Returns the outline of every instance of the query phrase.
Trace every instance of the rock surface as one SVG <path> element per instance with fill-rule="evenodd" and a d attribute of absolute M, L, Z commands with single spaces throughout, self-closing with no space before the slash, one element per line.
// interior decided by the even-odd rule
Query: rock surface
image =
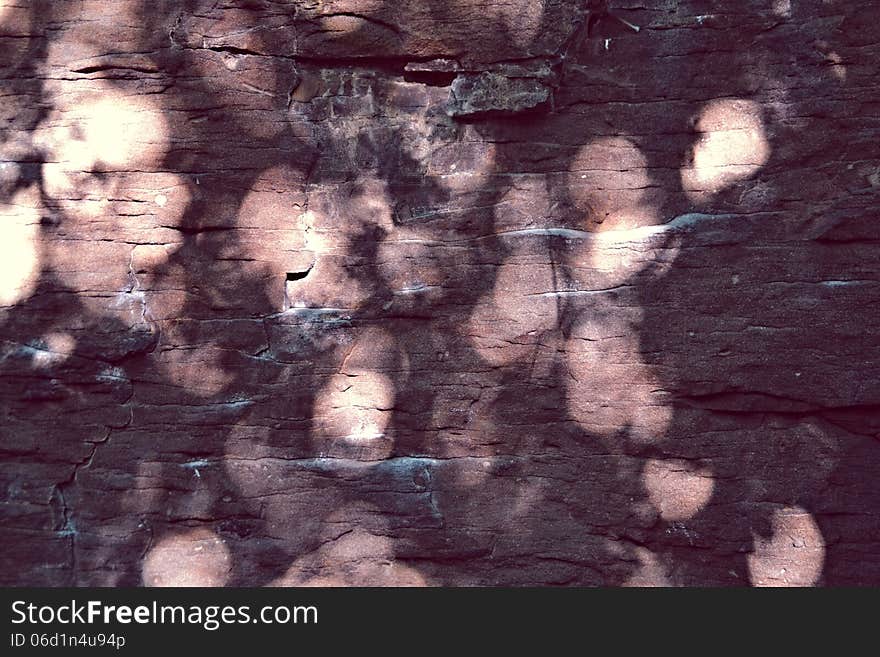
<path fill-rule="evenodd" d="M 488 70 L 478 74 L 463 74 L 456 77 L 451 85 L 448 112 L 450 116 L 461 118 L 468 117 L 488 118 L 492 116 L 511 115 L 542 107 L 548 103 L 551 97 L 551 88 L 547 80 L 533 74 L 521 74 L 517 71 L 503 70 L 497 72 Z"/>
<path fill-rule="evenodd" d="M 607 13 L 578 0 L 407 0 L 175 1 L 0 1 L 0 383 L 1 583 L 5 585 L 327 585 L 880 585 L 880 218 L 880 28 L 875 0 L 611 1 Z"/>

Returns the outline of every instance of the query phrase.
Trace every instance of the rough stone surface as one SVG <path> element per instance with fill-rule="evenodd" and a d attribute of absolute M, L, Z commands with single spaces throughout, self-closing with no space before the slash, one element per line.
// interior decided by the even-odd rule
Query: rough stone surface
<path fill-rule="evenodd" d="M 66 1 L 0 1 L 0 495 L 0 583 L 37 585 L 242 584 L 543 585 L 880 585 L 880 217 L 880 23 L 875 0 L 616 1 L 524 0 Z"/>
<path fill-rule="evenodd" d="M 486 117 L 516 114 L 527 110 L 540 108 L 549 102 L 551 95 L 551 89 L 547 81 L 535 75 L 522 76 L 506 71 L 485 71 L 478 74 L 462 74 L 457 76 L 451 85 L 448 112 L 453 117 Z"/>

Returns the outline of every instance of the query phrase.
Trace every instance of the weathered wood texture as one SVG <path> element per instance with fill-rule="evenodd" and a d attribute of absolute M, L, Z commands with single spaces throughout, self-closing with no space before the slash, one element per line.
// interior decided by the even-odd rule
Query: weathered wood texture
<path fill-rule="evenodd" d="M 880 584 L 880 217 L 880 11 L 875 0 L 611 0 L 609 13 L 577 0 L 80 1 L 0 1 L 0 340 L 2 427 L 0 583 L 52 585 L 195 584 L 672 584 L 677 585 Z"/>

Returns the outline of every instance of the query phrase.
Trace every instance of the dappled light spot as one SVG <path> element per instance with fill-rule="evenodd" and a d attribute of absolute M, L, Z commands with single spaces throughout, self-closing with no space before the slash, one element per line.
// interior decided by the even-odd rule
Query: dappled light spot
<path fill-rule="evenodd" d="M 224 244 L 219 254 L 225 259 L 261 263 L 279 279 L 289 271 L 310 269 L 313 262 L 308 254 L 302 253 L 305 243 L 305 231 L 296 223 L 304 197 L 301 187 L 296 183 L 293 172 L 284 167 L 277 167 L 263 172 L 242 200 L 236 217 L 237 237 L 232 244 Z"/>
<path fill-rule="evenodd" d="M 167 149 L 169 136 L 167 122 L 159 108 L 142 95 L 127 95 L 111 85 L 101 85 L 101 89 L 73 98 L 58 97 L 58 110 L 50 117 L 49 134 L 44 136 L 44 145 L 51 149 L 55 159 L 67 170 L 94 171 L 99 166 L 107 170 L 122 170 L 140 167 L 156 167 Z"/>
<path fill-rule="evenodd" d="M 842 56 L 835 52 L 831 52 L 826 56 L 826 60 L 830 66 L 833 75 L 842 83 L 846 81 L 847 77 L 847 67 L 843 64 L 843 60 Z"/>
<path fill-rule="evenodd" d="M 547 263 L 547 256 L 530 256 L 524 254 L 511 257 L 498 267 L 492 291 L 478 302 L 471 315 L 467 327 L 469 337 L 476 350 L 483 359 L 494 365 L 509 364 L 527 355 L 540 341 L 540 333 L 553 329 L 557 326 L 558 299 L 555 293 L 556 288 L 553 267 Z"/>
<path fill-rule="evenodd" d="M 391 418 L 391 413 L 394 403 L 394 389 L 389 377 L 378 372 L 363 370 L 347 369 L 346 373 L 333 376 L 316 398 L 313 413 L 316 434 L 326 438 L 339 439 L 353 444 L 376 443 L 383 444 L 388 442 L 385 431 Z"/>
<path fill-rule="evenodd" d="M 76 345 L 76 341 L 70 333 L 64 332 L 52 332 L 43 336 L 39 341 L 38 346 L 34 347 L 32 358 L 33 365 L 38 368 L 45 368 L 55 366 L 60 364 L 67 360 L 73 353 Z"/>
<path fill-rule="evenodd" d="M 589 241 L 585 241 L 580 250 L 582 261 L 589 266 L 590 283 L 597 288 L 608 288 L 624 284 L 642 272 L 650 271 L 653 276 L 661 276 L 666 273 L 675 261 L 679 251 L 680 237 L 663 235 L 660 229 L 646 226 L 641 228 L 607 230 L 596 233 Z"/>
<path fill-rule="evenodd" d="M 305 248 L 300 252 L 309 256 L 313 268 L 308 277 L 301 280 L 288 282 L 286 307 L 291 309 L 328 308 L 358 309 L 375 289 L 367 276 L 362 275 L 363 258 L 370 257 L 375 245 L 393 226 L 385 181 L 364 176 L 356 182 L 324 187 L 309 196 L 309 210 L 296 215 L 296 224 Z"/>
<path fill-rule="evenodd" d="M 133 247 L 130 261 L 132 274 L 136 276 L 140 274 L 144 274 L 151 275 L 168 261 L 171 255 L 178 246 L 171 244 L 140 244 Z"/>
<path fill-rule="evenodd" d="M 754 539 L 754 551 L 747 558 L 751 583 L 756 586 L 782 586 L 787 587 L 812 586 L 819 583 L 825 558 L 825 542 L 820 529 L 811 513 L 799 507 L 782 507 L 774 510 L 770 519 L 771 535 L 767 537 L 755 534 Z"/>
<path fill-rule="evenodd" d="M 381 13 L 385 8 L 385 0 L 333 0 L 329 2 L 318 2 L 319 12 L 319 18 L 322 30 L 340 35 L 345 35 L 362 30 L 374 28 L 379 24 L 370 20 L 372 15 L 376 15 L 376 19 L 381 19 Z"/>
<path fill-rule="evenodd" d="M 359 16 L 345 15 L 334 15 L 325 17 L 321 19 L 322 27 L 326 32 L 331 33 L 350 34 L 364 28 L 364 26 L 369 26 L 367 19 Z"/>
<path fill-rule="evenodd" d="M 0 0 L 0 28 L 5 28 L 8 30 L 14 28 L 21 28 L 23 23 L 26 24 L 29 20 L 27 3 L 16 0 Z"/>
<path fill-rule="evenodd" d="M 242 275 L 268 278 L 265 292 L 277 310 L 285 310 L 299 302 L 307 306 L 297 286 L 304 279 L 295 277 L 297 272 L 310 272 L 314 266 L 316 254 L 306 251 L 308 228 L 301 218 L 306 196 L 297 172 L 288 166 L 275 166 L 261 171 L 240 203 L 234 220 L 233 239 L 220 240 L 214 247 L 215 257 L 231 263 L 242 262 Z"/>
<path fill-rule="evenodd" d="M 39 195 L 37 188 L 33 187 L 20 191 L 7 203 L 0 204 L 0 306 L 11 306 L 29 297 L 35 291 L 40 271 L 40 213 L 38 209 Z"/>
<path fill-rule="evenodd" d="M 72 290 L 86 292 L 76 297 L 83 316 L 101 317 L 100 321 L 88 324 L 95 327 L 95 332 L 78 333 L 78 339 L 92 345 L 97 341 L 117 357 L 131 349 L 149 351 L 155 343 L 156 329 L 147 307 L 148 297 L 140 287 L 140 278 L 132 264 L 133 247 L 121 240 L 95 239 L 91 242 L 87 258 L 83 257 L 79 239 L 53 239 L 47 234 L 43 244 L 43 270 Z M 70 328 L 84 328 L 79 324 L 63 324 Z M 124 339 L 107 339 L 98 335 L 119 337 Z M 75 237 L 78 233 L 70 232 Z"/>
<path fill-rule="evenodd" d="M 787 18 L 791 18 L 792 12 L 792 5 L 791 0 L 772 0 L 772 6 L 774 14 L 780 17 Z"/>
<path fill-rule="evenodd" d="M 698 467 L 682 460 L 659 460 L 653 459 L 646 462 L 642 475 L 642 479 L 650 500 L 664 521 L 680 521 L 692 518 L 704 508 L 711 498 L 714 487 L 714 481 L 710 470 Z"/>
<path fill-rule="evenodd" d="M 329 442 L 321 447 L 324 453 L 338 453 L 349 457 L 384 458 L 390 454 L 394 442 L 385 433 L 392 416 L 395 399 L 395 388 L 391 377 L 382 371 L 396 368 L 398 353 L 393 336 L 386 331 L 376 328 L 367 328 L 361 330 L 342 358 L 338 373 L 330 377 L 316 396 L 311 414 L 314 435 Z M 401 366 L 408 368 L 410 363 L 406 360 Z"/>
<path fill-rule="evenodd" d="M 637 547 L 633 550 L 638 561 L 638 566 L 636 570 L 622 585 L 628 587 L 659 587 L 672 586 L 673 584 L 669 576 L 669 567 L 663 564 L 661 560 L 649 549 L 642 547 Z"/>
<path fill-rule="evenodd" d="M 647 158 L 632 140 L 621 137 L 604 137 L 591 142 L 581 148 L 571 163 L 566 179 L 569 195 L 575 207 L 584 214 L 581 228 L 596 231 L 627 229 L 660 223 L 655 209 L 656 203 L 646 195 L 651 182 L 647 167 Z"/>
<path fill-rule="evenodd" d="M 114 214 L 114 208 L 128 199 L 132 191 L 125 189 L 126 177 L 146 171 L 154 171 L 160 166 L 169 144 L 169 128 L 161 109 L 145 95 L 128 95 L 113 86 L 93 81 L 88 92 L 57 96 L 55 108 L 35 132 L 35 141 L 48 156 L 42 168 L 45 192 L 73 216 L 85 219 L 101 219 Z M 156 203 L 154 210 L 168 215 L 168 209 Z M 125 215 L 136 215 L 129 211 Z"/>
<path fill-rule="evenodd" d="M 824 58 L 824 63 L 834 77 L 842 84 L 846 82 L 848 71 L 844 58 L 840 53 L 833 49 L 832 45 L 826 40 L 821 39 L 815 41 L 812 45 L 816 52 L 820 53 Z M 851 57 L 849 63 L 854 63 Z"/>
<path fill-rule="evenodd" d="M 594 310 L 583 315 L 573 328 L 566 346 L 568 372 L 567 393 L 569 414 L 586 430 L 609 439 L 630 441 L 637 444 L 650 444 L 662 441 L 672 418 L 673 410 L 667 403 L 662 384 L 649 365 L 642 361 L 638 343 L 628 326 L 632 320 L 618 314 L 604 313 Z"/>
<path fill-rule="evenodd" d="M 228 582 L 231 566 L 231 557 L 225 542 L 212 532 L 206 529 L 195 529 L 190 531 L 173 534 L 160 539 L 156 545 L 149 550 L 144 560 L 142 573 L 144 585 L 154 587 L 215 587 L 224 585 Z"/>
<path fill-rule="evenodd" d="M 33 13 L 39 14 L 41 12 L 35 12 L 31 2 L 23 0 L 0 0 L 0 35 L 13 35 L 19 38 L 3 39 L 3 65 L 5 69 L 10 71 L 15 70 L 16 65 L 33 60 L 34 55 L 32 44 L 33 38 L 20 38 L 27 35 L 33 35 L 35 31 L 33 25 Z M 5 126 L 4 140 L 8 138 L 9 132 Z M 10 104 L 14 107 L 17 101 L 13 100 Z M 14 94 L 6 100 L 14 99 Z"/>
<path fill-rule="evenodd" d="M 623 137 L 607 137 L 594 140 L 580 149 L 573 160 L 566 177 L 568 193 L 574 206 L 583 213 L 579 228 L 594 233 L 593 237 L 582 242 L 581 259 L 590 269 L 590 285 L 601 288 L 619 285 L 648 267 L 656 269 L 657 263 L 674 260 L 675 253 L 666 250 L 669 246 L 654 239 L 653 226 L 662 223 L 657 208 L 661 199 L 653 189 L 646 156 L 635 142 Z"/>
<path fill-rule="evenodd" d="M 739 99 L 712 100 L 700 112 L 695 125 L 697 136 L 692 152 L 691 164 L 682 168 L 681 175 L 683 187 L 693 200 L 702 200 L 701 192 L 717 193 L 737 182 L 752 176 L 769 160 L 770 146 L 765 133 L 761 106 L 756 102 Z"/>
<path fill-rule="evenodd" d="M 339 537 L 327 539 L 318 550 L 298 558 L 283 576 L 272 582 L 273 586 L 394 586 L 417 587 L 426 586 L 430 583 L 423 574 L 396 558 L 393 541 L 388 537 L 371 533 L 362 529 L 343 532 Z M 381 513 L 378 508 L 375 513 Z"/>

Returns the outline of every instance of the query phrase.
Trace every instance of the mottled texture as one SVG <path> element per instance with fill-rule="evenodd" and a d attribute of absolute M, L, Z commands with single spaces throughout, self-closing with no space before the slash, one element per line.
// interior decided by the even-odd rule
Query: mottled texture
<path fill-rule="evenodd" d="M 81 1 L 1 0 L 0 5 L 0 442 L 0 583 L 42 585 L 346 585 L 876 585 L 880 584 L 880 219 L 880 21 L 875 0 L 669 0 L 584 3 L 573 0 L 293 0 Z"/>

